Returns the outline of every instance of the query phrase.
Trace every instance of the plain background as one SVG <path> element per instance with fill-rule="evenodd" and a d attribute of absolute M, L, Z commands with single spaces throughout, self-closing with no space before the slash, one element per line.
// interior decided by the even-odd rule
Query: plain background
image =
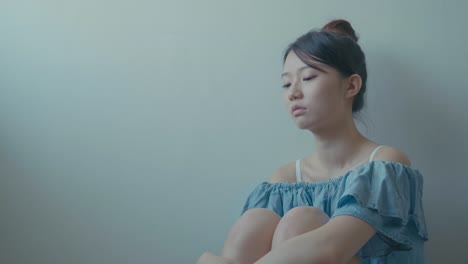
<path fill-rule="evenodd" d="M 375 141 L 404 150 L 424 176 L 424 205 L 430 237 L 426 250 L 429 263 L 460 263 L 466 260 L 468 210 L 466 166 L 468 161 L 467 66 L 466 1 L 174 1 L 114 1 L 78 0 L 2 1 L 0 5 L 0 263 L 194 263 L 205 250 L 220 254 L 227 232 L 238 218 L 247 195 L 260 182 L 268 179 L 277 167 L 314 152 L 314 139 L 311 133 L 297 128 L 282 102 L 281 73 L 283 52 L 287 45 L 308 30 L 321 27 L 333 18 L 349 19 L 360 38 L 359 42 L 366 55 L 369 75 L 365 109 L 358 123 L 361 132 Z"/>

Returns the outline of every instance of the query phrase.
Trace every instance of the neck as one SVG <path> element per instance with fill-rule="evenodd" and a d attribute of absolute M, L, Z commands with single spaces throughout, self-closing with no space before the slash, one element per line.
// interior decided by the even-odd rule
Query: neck
<path fill-rule="evenodd" d="M 360 157 L 359 153 L 365 143 L 369 141 L 359 132 L 354 123 L 354 120 L 348 118 L 348 122 L 336 122 L 337 125 L 333 127 L 329 127 L 325 130 L 319 131 L 313 131 L 317 142 L 316 158 L 320 165 L 324 170 L 329 172 L 342 170 L 353 166 Z"/>

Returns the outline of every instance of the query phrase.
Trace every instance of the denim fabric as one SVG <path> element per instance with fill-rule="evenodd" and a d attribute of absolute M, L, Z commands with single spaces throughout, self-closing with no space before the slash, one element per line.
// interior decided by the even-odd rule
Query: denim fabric
<path fill-rule="evenodd" d="M 351 215 L 361 219 L 374 227 L 378 232 L 361 248 L 357 254 L 365 264 L 373 264 L 394 263 L 403 264 L 408 263 L 415 264 L 424 263 L 424 242 L 428 240 L 428 235 L 422 202 L 423 188 L 423 177 L 419 170 L 398 162 L 378 160 L 373 160 L 361 165 L 341 176 L 318 182 L 279 182 L 273 183 L 263 182 L 256 186 L 247 198 L 241 214 L 252 208 L 267 208 L 272 210 L 282 217 L 292 208 L 300 206 L 313 206 L 321 209 L 331 218 L 340 215 Z"/>

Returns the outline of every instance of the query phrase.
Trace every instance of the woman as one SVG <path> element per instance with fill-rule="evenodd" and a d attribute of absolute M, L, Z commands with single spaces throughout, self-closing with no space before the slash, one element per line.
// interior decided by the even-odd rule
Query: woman
<path fill-rule="evenodd" d="M 218 256 L 208 252 L 201 256 L 198 263 L 250 263 L 263 264 L 308 263 L 424 263 L 424 243 L 428 238 L 422 202 L 423 179 L 421 173 L 411 166 L 411 162 L 405 153 L 393 147 L 381 145 L 366 138 L 356 128 L 353 115 L 363 108 L 367 74 L 364 54 L 357 43 L 358 39 L 351 25 L 346 20 L 334 20 L 326 25 L 319 31 L 314 30 L 306 33 L 290 44 L 285 52 L 282 77 L 284 85 L 284 103 L 299 128 L 311 131 L 317 141 L 315 153 L 303 159 L 288 163 L 275 171 L 269 181 L 260 183 L 248 197 L 239 219 L 231 229 L 225 242 L 222 255 Z"/>

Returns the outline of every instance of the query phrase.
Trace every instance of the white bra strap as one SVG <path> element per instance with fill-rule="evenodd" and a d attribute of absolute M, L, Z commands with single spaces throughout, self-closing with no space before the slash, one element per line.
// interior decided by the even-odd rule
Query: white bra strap
<path fill-rule="evenodd" d="M 296 180 L 297 182 L 301 182 L 302 181 L 302 177 L 300 167 L 300 159 L 299 159 L 297 160 L 296 161 Z M 377 147 L 376 147 L 373 152 L 372 152 L 370 157 L 369 162 L 372 161 L 375 155 L 380 148 L 384 146 L 385 145 L 381 145 Z"/>
<path fill-rule="evenodd" d="M 372 161 L 375 155 L 380 148 L 384 146 L 385 145 L 381 145 L 377 147 L 376 147 L 372 153 L 370 157 L 369 162 Z"/>
<path fill-rule="evenodd" d="M 296 160 L 296 180 L 297 182 L 301 182 L 302 178 L 300 168 L 300 159 Z"/>

